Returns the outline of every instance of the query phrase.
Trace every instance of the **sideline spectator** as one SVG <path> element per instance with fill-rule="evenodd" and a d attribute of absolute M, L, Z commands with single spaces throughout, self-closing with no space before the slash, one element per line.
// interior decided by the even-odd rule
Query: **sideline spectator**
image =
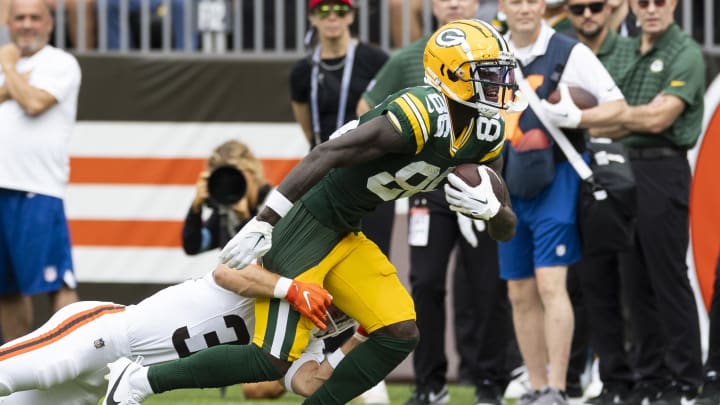
<path fill-rule="evenodd" d="M 653 404 L 680 404 L 682 398 L 693 399 L 703 381 L 699 324 L 696 304 L 687 274 L 686 256 L 689 242 L 688 205 L 691 175 L 686 151 L 695 145 L 701 131 L 703 108 L 705 65 L 700 47 L 674 21 L 673 14 L 678 0 L 631 0 L 630 4 L 642 31 L 638 37 L 633 39 L 634 55 L 625 62 L 629 67 L 620 84 L 630 106 L 621 117 L 621 126 L 598 131 L 592 136 L 611 136 L 627 146 L 637 184 L 638 218 L 634 249 L 620 256 L 622 283 L 632 293 L 627 295 L 632 325 L 637 384 L 632 394 L 637 403 L 645 397 Z"/>
<path fill-rule="evenodd" d="M 370 84 L 375 75 L 388 59 L 387 54 L 381 50 L 352 38 L 350 28 L 354 21 L 355 13 L 354 5 L 352 0 L 323 1 L 319 0 L 310 0 L 308 6 L 310 22 L 316 32 L 317 42 L 309 56 L 300 60 L 294 65 L 290 75 L 291 105 L 295 119 L 300 125 L 312 148 L 329 139 L 330 135 L 347 122 L 357 119 L 356 108 L 363 92 Z M 363 232 L 380 247 L 384 254 L 389 257 L 392 231 L 394 220 L 394 202 L 380 204 L 374 212 L 363 218 Z M 334 339 L 330 339 L 327 346 L 332 348 Z"/>
<path fill-rule="evenodd" d="M 445 300 L 448 261 L 455 245 L 459 246 L 453 285 L 454 291 L 455 337 L 462 366 L 469 368 L 467 377 L 476 388 L 477 404 L 500 404 L 510 373 L 507 356 L 513 340 L 512 326 L 505 284 L 498 276 L 497 243 L 484 231 L 485 224 L 451 212 L 441 190 L 410 196 L 409 234 L 410 252 L 410 282 L 417 315 L 421 339 L 413 354 L 415 390 L 406 405 L 443 404 L 450 400 L 446 385 L 447 359 L 444 352 L 446 315 Z M 390 95 L 404 88 L 425 84 L 422 58 L 428 36 L 398 51 L 376 76 L 374 86 L 364 93 L 357 112 L 364 113 Z M 433 13 L 440 26 L 458 19 L 474 17 L 478 11 L 478 0 L 460 0 L 454 1 L 432 0 Z"/>
<path fill-rule="evenodd" d="M 315 31 L 316 43 L 309 56 L 301 59 L 294 64 L 290 76 L 291 105 L 295 119 L 301 127 L 312 148 L 328 140 L 333 133 L 346 123 L 357 119 L 356 107 L 362 94 L 376 74 L 388 59 L 388 55 L 382 50 L 352 38 L 350 28 L 354 21 L 355 13 L 353 0 L 310 0 L 308 4 L 309 18 L 311 25 Z M 389 257 L 392 229 L 394 222 L 394 201 L 381 204 L 370 214 L 362 219 L 363 233 L 378 245 L 384 254 Z M 384 383 L 375 388 L 364 394 L 364 399 L 378 403 L 390 403 Z M 331 353 L 348 337 L 341 335 L 326 340 L 326 350 Z"/>
<path fill-rule="evenodd" d="M 51 10 L 43 0 L 11 0 L 9 27 L 13 43 L 0 47 L 0 124 L 0 194 L 0 321 L 4 340 L 7 341 L 30 332 L 33 320 L 31 295 L 49 293 L 54 312 L 77 299 L 75 278 L 73 273 L 70 238 L 63 200 L 69 172 L 67 146 L 76 117 L 77 101 L 81 78 L 80 67 L 73 56 L 47 44 L 53 25 Z"/>
<path fill-rule="evenodd" d="M 576 309 L 576 323 L 584 318 L 591 348 L 598 357 L 600 378 L 603 383 L 603 390 L 598 396 L 588 399 L 585 403 L 595 405 L 618 405 L 627 400 L 634 381 L 628 354 L 625 349 L 626 335 L 622 312 L 620 275 L 617 255 L 588 256 L 584 255 L 579 263 L 572 266 L 568 278 L 578 278 L 581 305 L 573 304 Z M 619 83 L 628 67 L 626 61 L 632 52 L 630 39 L 620 36 L 612 25 L 615 10 L 609 1 L 587 0 L 567 0 L 566 7 L 569 19 L 575 31 L 575 37 L 591 49 L 609 72 L 615 82 Z"/>
<path fill-rule="evenodd" d="M 573 314 L 566 287 L 567 266 L 579 260 L 580 248 L 576 217 L 576 205 L 580 184 L 579 177 L 562 152 L 555 150 L 553 170 L 541 182 L 533 183 L 526 177 L 506 178 L 513 205 L 517 204 L 518 214 L 517 233 L 511 241 L 499 244 L 501 278 L 507 279 L 516 335 L 528 373 L 532 390 L 521 397 L 519 404 L 566 404 L 566 378 L 573 327 Z M 534 134 L 549 137 L 548 133 L 537 117 L 541 113 L 553 124 L 562 128 L 572 144 L 582 152 L 584 144 L 584 132 L 573 128 L 611 124 L 626 106 L 622 95 L 610 76 L 591 50 L 567 36 L 557 34 L 543 19 L 546 5 L 544 0 L 500 0 L 500 10 L 506 15 L 509 31 L 506 37 L 527 80 L 536 90 L 538 97 L 545 99 L 558 86 L 580 86 L 594 95 L 599 102 L 598 106 L 581 111 L 569 100 L 562 100 L 556 104 L 542 103 L 542 112 L 527 108 L 515 123 L 509 122 L 505 133 L 512 142 L 507 146 L 505 173 L 522 164 L 526 156 L 510 150 L 520 138 Z M 547 137 L 545 144 L 552 145 Z"/>
<path fill-rule="evenodd" d="M 185 27 L 185 12 L 195 15 L 194 10 L 185 10 L 185 0 L 170 0 L 170 10 L 166 9 L 163 4 L 163 0 L 150 0 L 149 5 L 151 14 L 157 19 L 162 19 L 166 13 L 170 13 L 172 37 L 171 43 L 171 47 L 177 50 L 185 50 L 185 29 L 191 30 L 191 42 L 188 47 L 192 50 L 198 49 L 198 36 L 193 22 L 190 27 Z M 120 30 L 120 4 L 122 0 L 107 0 L 107 29 L 108 49 L 120 49 L 121 45 Z M 128 18 L 133 14 L 139 15 L 141 11 L 141 0 L 128 0 L 128 7 L 129 11 Z M 128 49 L 135 49 L 139 47 L 139 32 L 132 32 L 132 28 L 130 28 L 128 43 Z"/>
<path fill-rule="evenodd" d="M 258 208 L 263 204 L 267 195 L 271 191 L 271 187 L 264 178 L 261 163 L 245 144 L 234 140 L 230 140 L 218 146 L 208 160 L 207 170 L 202 171 L 199 175 L 196 185 L 196 193 L 184 223 L 182 235 L 183 250 L 189 255 L 193 255 L 224 246 L 227 241 L 258 212 Z M 215 170 L 224 166 L 229 166 L 239 170 L 243 177 L 245 185 L 245 191 L 243 195 L 234 195 L 236 187 L 227 187 L 221 190 L 229 198 L 235 200 L 235 203 L 211 201 L 208 189 L 208 179 L 214 172 L 219 182 L 228 185 L 228 179 L 234 179 L 232 171 L 224 179 L 219 176 L 223 174 Z M 210 216 L 205 222 L 202 218 L 202 213 L 204 205 L 210 205 L 212 212 Z M 240 186 L 243 180 L 239 180 Z"/>
<path fill-rule="evenodd" d="M 384 65 L 388 58 L 387 54 L 382 50 L 359 41 L 351 37 L 350 27 L 354 21 L 355 13 L 352 0 L 310 0 L 308 6 L 310 23 L 316 32 L 317 42 L 310 55 L 297 61 L 293 67 L 290 76 L 291 105 L 295 117 L 312 148 L 328 140 L 331 134 L 346 122 L 357 119 L 356 108 L 358 101 L 377 71 Z"/>

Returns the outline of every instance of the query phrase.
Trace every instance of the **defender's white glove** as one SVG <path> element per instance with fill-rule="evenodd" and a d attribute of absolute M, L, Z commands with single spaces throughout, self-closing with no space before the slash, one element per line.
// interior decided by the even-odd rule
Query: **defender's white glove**
<path fill-rule="evenodd" d="M 478 247 L 478 240 L 475 231 L 482 232 L 486 230 L 486 225 L 484 221 L 477 219 L 473 219 L 462 214 L 458 213 L 457 215 L 457 221 L 460 232 L 466 241 L 473 247 Z"/>
<path fill-rule="evenodd" d="M 220 261 L 235 269 L 241 269 L 245 267 L 256 259 L 262 256 L 270 250 L 273 226 L 266 222 L 260 221 L 255 217 L 248 222 L 224 247 L 220 253 Z"/>
<path fill-rule="evenodd" d="M 490 178 L 485 166 L 478 166 L 478 171 L 480 175 L 481 179 L 480 185 L 473 187 L 467 184 L 457 176 L 452 173 L 447 176 L 448 184 L 444 186 L 446 200 L 449 204 L 450 210 L 469 216 L 476 219 L 488 220 L 496 215 L 501 208 L 501 204 L 493 191 Z"/>
<path fill-rule="evenodd" d="M 561 128 L 577 128 L 580 123 L 582 116 L 582 111 L 576 106 L 571 97 L 569 91 L 567 84 L 562 83 L 558 85 L 561 97 L 559 102 L 555 104 L 551 104 L 546 100 L 541 100 L 542 113 L 554 125 Z"/>

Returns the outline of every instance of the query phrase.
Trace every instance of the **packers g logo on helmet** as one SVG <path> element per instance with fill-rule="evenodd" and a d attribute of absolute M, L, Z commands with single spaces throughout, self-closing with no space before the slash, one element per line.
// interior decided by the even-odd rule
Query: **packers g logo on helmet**
<path fill-rule="evenodd" d="M 500 109 L 517 110 L 519 105 L 516 101 L 516 87 L 513 71 L 516 65 L 515 60 L 502 36 L 489 24 L 479 20 L 459 20 L 445 25 L 437 30 L 427 42 L 423 59 L 426 82 L 439 90 L 447 97 L 459 103 L 475 108 L 484 116 L 491 117 L 497 114 Z"/>
<path fill-rule="evenodd" d="M 450 28 L 445 30 L 444 30 L 438 34 L 435 41 L 439 46 L 444 47 L 449 47 L 459 45 L 464 41 L 466 37 L 464 32 L 462 30 L 455 28 Z"/>

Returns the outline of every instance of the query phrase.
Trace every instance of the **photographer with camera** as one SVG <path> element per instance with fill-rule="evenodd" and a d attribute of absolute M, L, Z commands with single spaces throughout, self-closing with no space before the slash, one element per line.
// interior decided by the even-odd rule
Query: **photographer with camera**
<path fill-rule="evenodd" d="M 218 146 L 208 160 L 207 169 L 200 172 L 196 186 L 196 193 L 184 223 L 182 234 L 182 245 L 186 254 L 194 255 L 223 246 L 252 218 L 258 213 L 258 209 L 272 189 L 263 176 L 261 163 L 245 144 L 231 139 Z M 278 381 L 266 381 L 257 383 L 242 384 L 242 391 L 246 399 L 274 399 L 279 397 L 286 391 Z M 207 220 L 203 221 L 203 207 L 210 207 L 211 213 Z"/>
<path fill-rule="evenodd" d="M 224 245 L 250 218 L 254 217 L 272 188 L 263 177 L 261 163 L 245 144 L 231 139 L 217 147 L 208 160 L 208 168 L 199 174 L 196 189 L 196 194 L 186 218 L 182 233 L 182 245 L 186 254 L 195 255 Z M 212 211 L 211 215 L 203 222 L 203 206 L 209 207 Z"/>

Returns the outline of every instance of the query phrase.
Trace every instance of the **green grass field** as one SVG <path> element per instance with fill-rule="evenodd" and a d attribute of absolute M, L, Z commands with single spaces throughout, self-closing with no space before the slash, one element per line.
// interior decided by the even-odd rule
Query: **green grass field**
<path fill-rule="evenodd" d="M 230 405 L 234 404 L 253 405 L 299 405 L 302 401 L 302 397 L 287 393 L 278 400 L 246 401 L 239 386 L 228 387 L 225 398 L 221 398 L 219 389 L 199 389 L 174 391 L 155 396 L 147 400 L 143 404 L 152 405 L 194 405 L 198 404 L 211 405 Z M 450 387 L 451 397 L 450 404 L 474 404 L 474 388 L 454 385 Z M 412 387 L 408 384 L 388 384 L 388 388 L 392 405 L 402 405 L 411 395 Z"/>

